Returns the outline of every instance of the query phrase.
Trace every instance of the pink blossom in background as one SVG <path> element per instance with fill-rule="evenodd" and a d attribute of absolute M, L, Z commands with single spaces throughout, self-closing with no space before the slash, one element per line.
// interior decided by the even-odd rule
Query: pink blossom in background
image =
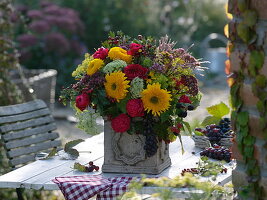
<path fill-rule="evenodd" d="M 75 21 L 72 19 L 68 17 L 64 17 L 64 16 L 62 17 L 58 17 L 57 22 L 58 27 L 65 30 L 69 31 L 69 32 L 73 33 L 77 31 L 78 31 L 76 27 Z"/>
<path fill-rule="evenodd" d="M 47 15 L 46 17 L 45 15 L 43 19 L 51 26 L 53 25 L 57 26 L 58 22 L 58 17 L 56 16 L 51 15 Z"/>
<path fill-rule="evenodd" d="M 21 49 L 22 48 L 33 46 L 37 44 L 37 40 L 36 36 L 35 36 L 31 34 L 25 34 L 18 36 L 18 41 L 20 45 Z"/>
<path fill-rule="evenodd" d="M 27 12 L 27 16 L 30 18 L 35 19 L 39 19 L 43 17 L 43 13 L 39 10 L 30 10 Z"/>
<path fill-rule="evenodd" d="M 41 34 L 49 31 L 50 30 L 50 26 L 46 21 L 42 20 L 37 20 L 39 21 L 32 21 L 34 22 L 30 23 L 29 28 L 33 31 L 38 32 L 36 33 L 41 33 Z"/>
<path fill-rule="evenodd" d="M 46 7 L 52 5 L 53 5 L 53 3 L 45 0 L 43 0 L 43 2 L 42 0 L 40 4 L 41 6 L 42 7 Z"/>
<path fill-rule="evenodd" d="M 60 13 L 61 8 L 58 6 L 54 4 L 50 5 L 44 8 L 43 11 L 45 14 L 54 15 L 61 15 L 61 11 Z"/>
<path fill-rule="evenodd" d="M 70 45 L 68 41 L 64 35 L 60 33 L 50 33 L 46 35 L 45 39 L 46 45 L 45 50 L 48 51 L 55 51 L 59 53 L 60 54 L 64 54 L 70 50 Z"/>

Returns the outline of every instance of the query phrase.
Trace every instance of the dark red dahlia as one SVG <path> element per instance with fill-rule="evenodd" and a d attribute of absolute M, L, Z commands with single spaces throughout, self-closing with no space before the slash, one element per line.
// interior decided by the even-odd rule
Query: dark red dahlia
<path fill-rule="evenodd" d="M 121 114 L 116 117 L 112 119 L 111 124 L 112 127 L 115 132 L 122 133 L 128 131 L 130 127 L 130 117 L 128 115 L 124 114 Z"/>
<path fill-rule="evenodd" d="M 146 78 L 146 77 L 148 70 L 147 68 L 140 66 L 142 65 L 136 64 L 131 64 L 127 66 L 124 69 L 124 73 L 125 73 L 127 78 L 130 80 L 134 79 L 134 78 L 138 77 L 143 79 Z"/>

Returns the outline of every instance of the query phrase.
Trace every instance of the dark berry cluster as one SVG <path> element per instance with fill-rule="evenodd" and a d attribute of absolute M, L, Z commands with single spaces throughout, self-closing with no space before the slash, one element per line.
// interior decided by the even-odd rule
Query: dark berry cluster
<path fill-rule="evenodd" d="M 199 174 L 200 173 L 199 169 L 195 168 L 185 168 L 187 169 L 183 169 L 181 173 L 181 174 L 183 177 L 185 173 Z"/>
<path fill-rule="evenodd" d="M 218 145 L 214 145 L 214 147 L 210 147 L 205 149 L 206 150 L 201 151 L 200 154 L 202 156 L 207 156 L 207 157 L 219 160 L 225 160 L 226 162 L 230 162 L 231 160 L 231 154 L 232 154 L 230 150 L 228 148 L 222 147 Z"/>
<path fill-rule="evenodd" d="M 146 155 L 149 157 L 150 157 L 156 154 L 158 147 L 158 142 L 156 134 L 153 130 L 153 123 L 152 118 L 148 117 L 144 120 L 144 132 L 143 132 L 145 136 L 145 143 L 144 150 L 146 151 Z"/>
<path fill-rule="evenodd" d="M 187 111 L 192 111 L 196 108 L 191 104 L 177 103 L 176 106 L 176 108 L 180 110 L 180 113 L 179 111 L 178 116 L 183 118 L 187 117 Z"/>
<path fill-rule="evenodd" d="M 94 165 L 92 161 L 90 161 L 89 164 L 88 168 L 87 165 L 85 168 L 87 173 L 88 172 L 93 172 L 94 170 L 97 171 L 99 170 L 99 166 Z"/>
<path fill-rule="evenodd" d="M 195 130 L 200 132 L 202 133 L 209 138 L 209 140 L 213 146 L 215 144 L 220 144 L 221 139 L 224 138 L 232 138 L 234 135 L 233 131 L 231 131 L 230 120 L 229 118 L 225 118 L 220 121 L 219 125 L 214 124 L 208 125 L 207 124 L 206 128 L 196 128 Z"/>
<path fill-rule="evenodd" d="M 225 118 L 221 120 L 219 124 L 219 127 L 223 133 L 226 133 L 230 131 L 231 127 L 231 123 L 229 118 Z"/>

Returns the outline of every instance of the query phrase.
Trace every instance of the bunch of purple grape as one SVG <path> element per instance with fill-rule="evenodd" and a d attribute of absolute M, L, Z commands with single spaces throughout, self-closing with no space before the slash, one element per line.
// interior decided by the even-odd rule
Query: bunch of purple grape
<path fill-rule="evenodd" d="M 91 161 L 87 164 L 89 164 L 88 168 L 87 165 L 85 168 L 87 172 L 93 172 L 95 169 L 95 171 L 99 171 L 99 166 L 93 165 L 95 164 Z"/>
<path fill-rule="evenodd" d="M 220 140 L 223 138 L 232 138 L 233 136 L 233 132 L 231 129 L 230 123 L 231 123 L 229 118 L 225 118 L 220 121 L 219 125 L 214 124 L 208 125 L 207 124 L 206 128 L 196 128 L 195 130 L 200 132 L 202 133 L 209 138 L 209 140 L 212 145 L 216 144 L 220 144 Z"/>
<path fill-rule="evenodd" d="M 230 150 L 228 148 L 222 147 L 218 145 L 214 145 L 214 147 L 210 147 L 205 149 L 206 150 L 201 151 L 200 154 L 202 156 L 207 156 L 207 157 L 219 160 L 225 160 L 226 162 L 230 162 L 231 160 L 231 154 L 232 154 Z"/>
<path fill-rule="evenodd" d="M 145 135 L 145 143 L 144 150 L 146 151 L 146 155 L 149 157 L 150 157 L 156 154 L 158 147 L 158 142 L 156 134 L 153 129 L 153 121 L 151 117 L 146 117 L 144 121 L 144 130 L 143 134 Z"/>

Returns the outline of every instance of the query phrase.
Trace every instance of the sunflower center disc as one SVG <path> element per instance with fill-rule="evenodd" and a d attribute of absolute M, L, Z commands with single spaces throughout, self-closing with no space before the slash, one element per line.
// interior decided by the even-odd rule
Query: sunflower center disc
<path fill-rule="evenodd" d="M 117 87 L 115 83 L 114 82 L 111 86 L 112 90 L 116 90 Z"/>
<path fill-rule="evenodd" d="M 159 102 L 158 97 L 153 96 L 150 100 L 151 103 L 156 104 Z"/>

